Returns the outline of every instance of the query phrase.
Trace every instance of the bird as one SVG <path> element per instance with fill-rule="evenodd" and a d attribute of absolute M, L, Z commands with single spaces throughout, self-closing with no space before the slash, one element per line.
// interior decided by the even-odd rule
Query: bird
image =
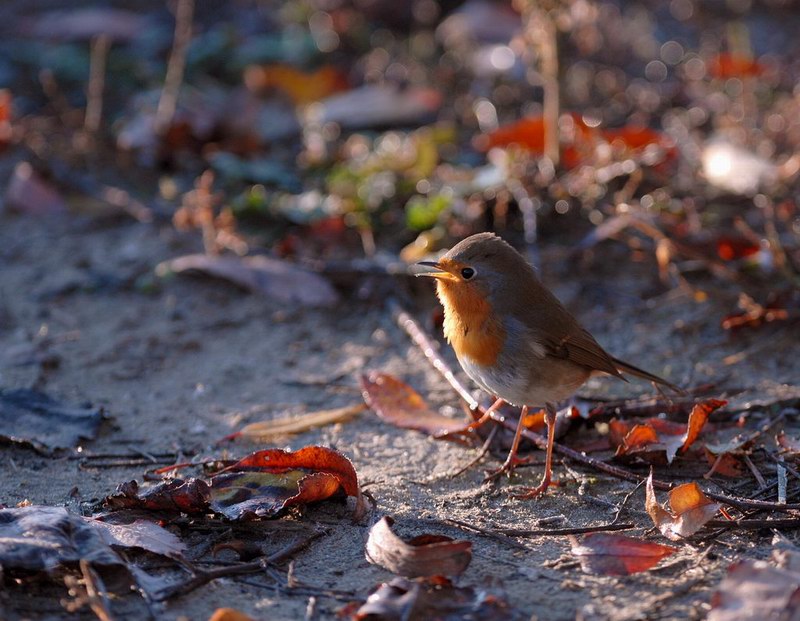
<path fill-rule="evenodd" d="M 664 379 L 617 358 L 608 353 L 539 279 L 534 269 L 516 249 L 492 232 L 473 234 L 455 245 L 437 261 L 424 261 L 416 264 L 426 270 L 414 275 L 435 278 L 437 296 L 444 309 L 443 331 L 463 370 L 478 386 L 496 399 L 480 419 L 464 427 L 460 432 L 470 432 L 490 420 L 492 413 L 506 403 L 522 408 L 509 454 L 502 466 L 488 475 L 487 480 L 494 479 L 527 461 L 516 456 L 529 406 L 544 407 L 547 432 L 545 471 L 538 486 L 523 489 L 518 498 L 535 498 L 543 495 L 552 483 L 552 460 L 557 404 L 569 398 L 591 377 L 600 375 L 611 376 L 627 381 L 625 374 L 653 382 L 682 393 L 680 388 Z"/>

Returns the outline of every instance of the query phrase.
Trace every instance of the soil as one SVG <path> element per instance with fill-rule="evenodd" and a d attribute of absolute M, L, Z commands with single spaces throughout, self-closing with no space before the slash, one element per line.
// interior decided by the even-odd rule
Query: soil
<path fill-rule="evenodd" d="M 400 376 L 446 414 L 463 417 L 456 395 L 394 322 L 379 296 L 362 301 L 353 291 L 343 291 L 343 302 L 333 309 L 291 308 L 215 280 L 179 277 L 160 282 L 151 275 L 157 262 L 197 249 L 198 239 L 177 233 L 168 225 L 145 225 L 122 219 L 69 215 L 62 219 L 3 215 L 0 224 L 0 388 L 36 387 L 67 402 L 100 404 L 111 418 L 99 437 L 82 446 L 82 455 L 180 453 L 211 456 L 240 456 L 263 446 L 238 443 L 215 447 L 215 442 L 248 422 L 359 403 L 358 376 L 373 368 Z M 391 514 L 402 536 L 433 532 L 474 541 L 474 560 L 458 584 L 480 587 L 501 582 L 510 605 L 538 619 L 698 619 L 706 616 L 712 592 L 730 563 L 739 557 L 767 557 L 772 545 L 772 533 L 726 533 L 709 544 L 686 544 L 654 570 L 624 578 L 584 575 L 571 557 L 568 537 L 553 536 L 519 539 L 519 546 L 446 524 L 445 519 L 505 527 L 583 526 L 608 522 L 633 485 L 559 461 L 554 472 L 562 484 L 538 501 L 514 500 L 508 488 L 539 481 L 541 464 L 525 468 L 498 486 L 482 482 L 485 468 L 499 465 L 495 456 L 455 478 L 450 475 L 473 458 L 476 450 L 394 428 L 367 411 L 354 421 L 301 434 L 282 445 L 293 449 L 314 443 L 334 447 L 351 457 L 362 483 L 376 501 L 373 519 Z M 797 395 L 796 337 L 776 326 L 731 337 L 720 328 L 720 318 L 735 310 L 736 290 L 708 285 L 706 302 L 676 290 L 645 298 L 654 283 L 652 263 L 629 263 L 627 252 L 610 246 L 603 258 L 578 265 L 565 260 L 566 250 L 548 243 L 543 249 L 542 274 L 604 346 L 616 355 L 687 386 L 715 382 L 718 395 L 741 388 L 733 402 L 774 401 L 779 390 Z M 50 457 L 20 446 L 5 446 L 1 454 L 0 502 L 10 507 L 24 501 L 87 510 L 125 480 L 140 479 L 147 466 L 92 468 L 66 453 Z M 312 587 L 351 591 L 360 599 L 392 574 L 366 561 L 363 548 L 369 525 L 352 524 L 349 507 L 329 502 L 308 510 L 296 523 L 322 524 L 328 533 L 294 558 L 293 578 Z M 305 615 L 309 594 L 272 591 L 269 580 L 253 576 L 218 580 L 154 610 L 158 619 L 206 620 L 217 607 L 233 606 L 259 619 L 300 619 Z M 94 618 L 87 608 L 69 616 L 58 601 L 63 592 L 43 589 L 8 590 L 0 599 L 3 619 Z M 648 384 L 607 379 L 590 382 L 581 393 L 588 398 L 649 393 Z M 288 544 L 293 532 L 269 522 L 238 529 L 272 552 Z M 620 518 L 638 525 L 630 534 L 641 536 L 650 529 L 641 488 L 632 495 Z M 191 557 L 209 558 L 209 544 L 230 536 L 225 531 L 186 535 Z M 117 619 L 148 618 L 149 610 L 133 594 L 113 603 Z M 315 607 L 321 619 L 332 618 L 346 602 L 319 596 Z M 416 310 L 421 318 L 429 317 L 435 301 L 427 291 Z M 580 427 L 562 440 L 575 447 L 584 439 Z"/>

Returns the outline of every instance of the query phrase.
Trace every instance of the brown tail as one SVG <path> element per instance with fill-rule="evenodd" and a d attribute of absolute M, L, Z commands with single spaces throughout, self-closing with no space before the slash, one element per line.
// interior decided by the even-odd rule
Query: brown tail
<path fill-rule="evenodd" d="M 616 358 L 612 358 L 613 362 L 621 372 L 625 373 L 660 384 L 678 393 L 685 394 L 684 390 L 677 386 L 660 377 L 632 365 Z"/>

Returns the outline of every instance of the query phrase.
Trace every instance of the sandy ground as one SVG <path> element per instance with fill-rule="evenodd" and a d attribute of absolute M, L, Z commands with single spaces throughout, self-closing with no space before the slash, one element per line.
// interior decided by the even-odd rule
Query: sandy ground
<path fill-rule="evenodd" d="M 175 278 L 151 287 L 152 268 L 158 261 L 196 249 L 195 240 L 177 235 L 171 228 L 80 217 L 48 220 L 6 215 L 0 218 L 0 387 L 36 387 L 67 401 L 101 404 L 112 418 L 98 439 L 85 444 L 86 453 L 191 452 L 238 456 L 261 447 L 241 444 L 213 450 L 211 444 L 245 422 L 353 404 L 361 400 L 356 380 L 362 370 L 379 369 L 402 377 L 445 413 L 461 415 L 457 399 L 377 301 L 363 302 L 344 291 L 344 301 L 333 310 L 290 309 L 216 281 Z M 711 594 L 730 562 L 742 556 L 763 557 L 769 553 L 771 533 L 725 534 L 712 545 L 686 545 L 654 571 L 623 578 L 585 576 L 570 558 L 568 538 L 551 536 L 522 540 L 520 548 L 443 524 L 444 518 L 511 527 L 533 527 L 543 518 L 561 517 L 547 525 L 578 526 L 607 522 L 633 485 L 560 463 L 555 472 L 564 484 L 537 502 L 522 502 L 509 497 L 507 481 L 498 487 L 482 483 L 484 465 L 498 465 L 494 458 L 453 479 L 448 476 L 475 456 L 474 450 L 389 427 L 368 411 L 353 422 L 301 434 L 284 446 L 323 444 L 337 448 L 352 458 L 360 478 L 377 502 L 375 517 L 393 515 L 401 535 L 435 532 L 474 541 L 474 560 L 458 584 L 479 587 L 500 581 L 512 606 L 538 619 L 700 619 L 707 613 Z M 752 388 L 736 402 L 768 397 L 773 386 L 798 377 L 789 334 L 772 328 L 731 340 L 719 327 L 719 318 L 734 308 L 735 292 L 711 292 L 714 302 L 698 303 L 677 292 L 643 301 L 641 294 L 653 284 L 649 266 L 624 263 L 624 252 L 600 275 L 597 261 L 579 269 L 563 261 L 556 249 L 546 253 L 545 271 L 561 296 L 612 353 L 687 385 L 715 380 L 725 387 Z M 76 460 L 43 456 L 23 447 L 2 448 L 0 502 L 10 506 L 22 501 L 86 509 L 125 480 L 140 479 L 144 466 L 82 470 Z M 346 507 L 328 503 L 308 511 L 303 521 L 322 523 L 329 533 L 295 558 L 294 578 L 314 586 L 352 591 L 362 597 L 391 574 L 364 560 L 367 527 L 352 524 Z M 157 609 L 158 618 L 204 620 L 219 606 L 234 606 L 260 619 L 303 619 L 309 595 L 277 593 L 253 575 L 245 581 L 224 578 Z M 42 589 L 9 590 L 0 599 L 3 619 L 52 619 L 68 617 L 57 600 L 64 594 L 42 585 Z M 585 395 L 628 395 L 649 391 L 649 386 L 603 380 L 584 388 Z M 272 552 L 287 544 L 287 531 L 266 524 L 243 529 Z M 636 536 L 649 529 L 641 490 L 633 495 L 622 517 L 639 525 Z M 131 595 L 113 605 L 119 619 L 148 618 L 141 600 Z M 224 532 L 185 535 L 192 553 L 227 536 Z M 332 618 L 343 602 L 318 598 L 319 618 Z M 521 470 L 511 483 L 533 483 L 540 477 L 540 465 Z M 573 446 L 582 440 L 579 429 L 563 439 Z M 724 357 L 739 353 L 739 363 L 724 365 Z M 35 362 L 43 352 L 50 365 Z M 49 346 L 34 348 L 46 335 Z M 86 611 L 71 618 L 94 618 Z"/>

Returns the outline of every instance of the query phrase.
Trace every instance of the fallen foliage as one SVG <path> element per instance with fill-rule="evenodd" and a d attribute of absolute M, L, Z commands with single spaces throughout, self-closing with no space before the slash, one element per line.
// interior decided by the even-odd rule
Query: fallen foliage
<path fill-rule="evenodd" d="M 674 553 L 676 549 L 672 547 L 622 535 L 606 533 L 591 533 L 579 539 L 570 536 L 573 556 L 577 557 L 584 573 L 604 575 L 627 575 L 648 570 L 655 565 L 662 559 Z"/>
<path fill-rule="evenodd" d="M 653 485 L 653 473 L 647 478 L 645 507 L 654 524 L 664 536 L 673 541 L 679 541 L 694 534 L 716 515 L 722 504 L 712 502 L 702 491 L 696 482 L 692 482 L 681 485 L 669 491 L 669 510 L 658 503 Z"/>
<path fill-rule="evenodd" d="M 409 386 L 394 376 L 377 371 L 373 371 L 361 377 L 361 385 L 365 402 L 383 420 L 397 427 L 419 431 L 435 436 L 442 435 L 459 430 L 466 426 L 464 422 L 441 415 L 431 410 L 420 395 Z M 443 436 L 447 439 L 462 441 L 458 436 Z"/>
<path fill-rule="evenodd" d="M 421 535 L 405 541 L 392 532 L 393 518 L 384 515 L 370 530 L 366 546 L 366 559 L 396 574 L 411 578 L 438 576 L 458 576 L 466 570 L 472 558 L 472 543 L 468 541 L 458 541 L 446 536 L 430 534 Z"/>

